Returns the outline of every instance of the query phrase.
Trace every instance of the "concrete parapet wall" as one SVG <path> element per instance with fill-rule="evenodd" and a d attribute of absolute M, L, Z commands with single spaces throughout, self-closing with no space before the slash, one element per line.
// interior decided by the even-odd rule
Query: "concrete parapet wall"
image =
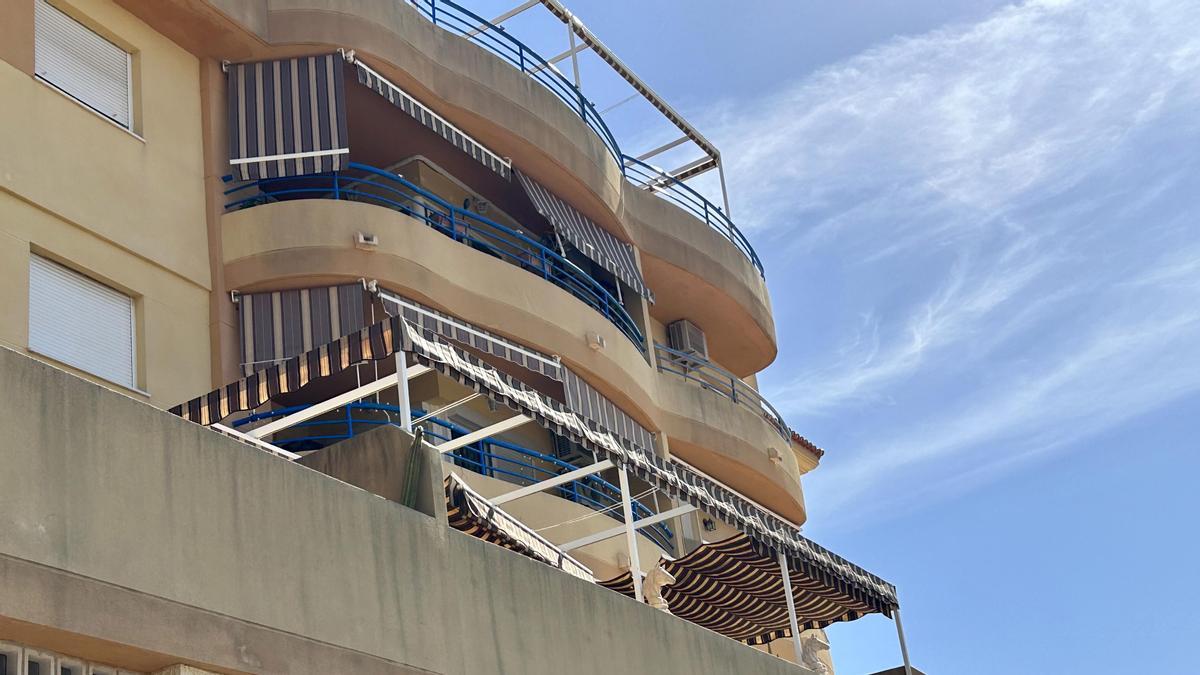
<path fill-rule="evenodd" d="M 105 655 L 105 661 L 152 671 L 180 662 L 215 672 L 312 673 L 612 673 L 799 673 L 792 665 L 508 551 L 450 530 L 445 523 L 304 467 L 277 458 L 9 350 L 0 350 L 0 491 L 0 637 L 51 642 L 65 654 L 73 643 Z"/>

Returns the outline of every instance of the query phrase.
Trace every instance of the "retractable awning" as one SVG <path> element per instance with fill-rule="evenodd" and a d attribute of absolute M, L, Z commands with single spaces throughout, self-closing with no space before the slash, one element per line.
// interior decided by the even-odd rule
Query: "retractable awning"
<path fill-rule="evenodd" d="M 343 169 L 349 153 L 342 56 L 334 54 L 229 65 L 227 78 L 229 146 L 230 163 L 238 180 L 246 180 L 317 173 Z"/>
<path fill-rule="evenodd" d="M 530 528 L 508 514 L 475 491 L 456 475 L 451 475 L 446 480 L 446 494 L 449 524 L 456 529 L 489 542 L 496 544 L 553 566 L 581 579 L 591 582 L 595 581 L 591 570 L 555 546 Z"/>
<path fill-rule="evenodd" d="M 511 162 L 495 153 L 423 104 L 359 59 L 353 58 L 358 82 L 374 91 L 392 104 L 441 137 L 502 177 L 509 180 L 511 173 Z"/>
<path fill-rule="evenodd" d="M 298 355 L 362 328 L 367 324 L 365 304 L 369 299 L 360 283 L 333 286 L 239 294 L 238 311 L 241 336 L 242 370 L 247 376 L 269 365 Z"/>
<path fill-rule="evenodd" d="M 559 234 L 590 259 L 616 276 L 650 302 L 654 301 L 653 293 L 645 284 L 636 263 L 632 245 L 618 239 L 534 180 L 520 171 L 514 169 L 515 174 L 536 210 L 547 219 Z"/>
<path fill-rule="evenodd" d="M 407 321 L 427 331 L 509 361 L 557 381 L 563 381 L 565 369 L 559 360 L 546 355 L 502 337 L 457 318 L 432 309 L 392 292 L 380 289 L 377 293 L 389 315 L 400 315 Z"/>
<path fill-rule="evenodd" d="M 676 460 L 663 458 L 619 440 L 615 435 L 596 427 L 565 406 L 445 342 L 431 331 L 422 331 L 397 315 L 323 346 L 264 369 L 171 409 L 172 413 L 202 424 L 213 424 L 236 412 L 254 409 L 279 394 L 295 391 L 314 380 L 341 372 L 363 361 L 387 358 L 399 351 L 409 352 L 420 363 L 532 419 L 545 428 L 629 469 L 673 498 L 689 503 L 745 533 L 762 552 L 781 552 L 791 566 L 823 588 L 834 590 L 860 603 L 867 611 L 888 614 L 899 606 L 893 585 L 805 538 L 795 526 L 719 482 Z"/>
<path fill-rule="evenodd" d="M 747 535 L 741 534 L 718 542 L 704 544 L 682 558 L 664 562 L 660 566 L 677 580 L 661 591 L 671 614 L 748 644 L 762 644 L 791 635 L 781 570 L 773 556 L 763 552 Z M 789 573 L 800 630 L 824 627 L 835 622 L 853 620 L 878 610 L 846 589 L 827 584 L 820 574 L 812 578 L 806 566 L 789 563 Z M 627 573 L 599 584 L 631 597 L 634 595 L 632 577 Z"/>

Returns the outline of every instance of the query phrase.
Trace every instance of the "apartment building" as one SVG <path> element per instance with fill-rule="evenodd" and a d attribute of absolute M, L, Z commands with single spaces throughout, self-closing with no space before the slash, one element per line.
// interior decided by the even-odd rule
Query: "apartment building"
<path fill-rule="evenodd" d="M 818 467 L 823 451 L 792 428 L 758 391 L 755 377 L 779 351 L 762 262 L 723 199 L 704 196 L 688 180 L 709 171 L 724 178 L 720 152 L 556 0 L 529 1 L 491 20 L 446 0 L 4 0 L 0 7 L 0 294 L 5 391 L 0 397 L 0 430 L 7 438 L 0 492 L 0 673 L 236 672 L 495 673 L 585 672 L 834 672 L 823 627 L 876 613 L 900 620 L 895 587 L 800 535 L 806 516 L 801 477 Z M 626 149 L 566 65 L 584 51 L 599 57 L 681 136 L 660 148 Z M 499 24 L 523 11 L 542 11 L 564 24 L 571 48 L 547 59 Z M 671 170 L 652 164 L 685 146 L 699 157 Z"/>

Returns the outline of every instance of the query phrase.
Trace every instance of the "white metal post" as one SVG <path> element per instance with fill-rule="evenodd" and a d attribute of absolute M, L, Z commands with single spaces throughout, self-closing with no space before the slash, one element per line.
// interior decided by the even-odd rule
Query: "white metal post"
<path fill-rule="evenodd" d="M 406 353 L 402 351 L 395 351 L 398 398 L 398 405 L 400 412 L 401 427 L 408 433 L 412 433 L 413 429 L 411 413 L 411 406 Z"/>
<path fill-rule="evenodd" d="M 899 610 L 897 607 L 894 611 L 894 620 L 896 627 L 905 671 L 905 675 L 913 675 L 902 624 Z"/>
<path fill-rule="evenodd" d="M 630 569 L 633 582 L 635 598 L 639 602 L 643 602 L 643 595 L 641 573 L 633 515 L 632 511 L 631 496 L 626 466 L 622 465 L 619 469 L 619 485 L 621 490 L 623 514 L 628 550 L 629 548 Z"/>
<path fill-rule="evenodd" d="M 567 26 L 568 30 L 570 54 L 572 61 L 574 79 L 576 88 L 581 88 L 581 80 L 576 45 L 576 37 L 574 31 L 570 25 Z"/>
<path fill-rule="evenodd" d="M 800 663 L 802 658 L 802 647 L 798 623 L 789 571 L 785 554 L 781 549 L 778 553 L 778 561 L 781 573 L 794 647 L 796 663 Z"/>
<path fill-rule="evenodd" d="M 732 218 L 728 193 L 723 163 L 718 156 L 717 165 L 726 217 Z"/>

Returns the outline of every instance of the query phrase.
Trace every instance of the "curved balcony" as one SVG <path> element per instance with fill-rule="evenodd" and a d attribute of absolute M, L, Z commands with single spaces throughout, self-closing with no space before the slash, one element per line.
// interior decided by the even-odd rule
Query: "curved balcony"
<path fill-rule="evenodd" d="M 763 417 L 779 434 L 789 444 L 801 437 L 786 425 L 777 410 L 757 391 L 732 373 L 705 359 L 675 350 L 658 342 L 654 343 L 658 372 L 671 373 L 750 410 Z"/>
<path fill-rule="evenodd" d="M 627 179 L 636 186 L 652 193 L 678 206 L 703 221 L 735 246 L 754 266 L 762 277 L 766 277 L 760 258 L 746 237 L 736 226 L 725 212 L 684 182 L 645 162 L 629 156 L 624 156 L 624 168 Z"/>
<path fill-rule="evenodd" d="M 593 105 L 584 95 L 580 89 L 544 58 L 499 26 L 449 0 L 411 0 L 412 4 L 433 24 L 480 46 L 511 64 L 553 93 L 581 117 L 602 141 L 618 165 L 622 165 L 622 155 L 615 137 Z"/>
<path fill-rule="evenodd" d="M 412 0 L 412 4 L 435 25 L 478 45 L 506 61 L 543 86 L 579 115 L 604 144 L 628 180 L 636 186 L 650 191 L 686 210 L 718 232 L 748 258 L 762 276 L 764 270 L 760 259 L 748 240 L 724 212 L 684 182 L 647 163 L 622 153 L 616 139 L 599 113 L 578 87 L 540 55 L 502 28 L 450 0 Z"/>
<path fill-rule="evenodd" d="M 261 179 L 240 184 L 225 191 L 227 211 L 235 211 L 273 202 L 302 199 L 346 200 L 366 203 L 391 209 L 417 219 L 444 235 L 541 277 L 582 301 L 609 320 L 642 352 L 646 351 L 644 336 L 621 302 L 601 283 L 555 251 L 524 234 L 470 211 L 457 207 L 399 176 L 370 166 L 351 162 L 348 170 L 290 177 Z"/>
<path fill-rule="evenodd" d="M 450 460 L 457 466 L 490 478 L 497 478 L 519 486 L 530 485 L 577 469 L 581 466 L 493 437 L 488 437 L 450 453 Z M 384 425 L 395 425 L 401 411 L 397 406 L 367 402 L 355 402 L 333 412 L 335 416 L 311 420 L 294 425 L 300 435 L 275 440 L 276 445 L 293 452 L 312 451 Z M 579 504 L 623 522 L 619 488 L 596 475 L 589 476 L 554 488 L 554 496 Z M 413 408 L 413 418 L 423 418 L 427 436 L 443 441 L 467 435 L 471 430 L 448 420 L 426 415 L 424 410 Z M 665 551 L 674 551 L 674 533 L 664 522 L 640 529 L 651 541 Z M 234 428 L 281 417 L 306 409 L 310 405 L 299 405 L 249 415 L 233 422 Z M 651 516 L 656 513 L 635 498 L 632 503 L 635 520 Z"/>

